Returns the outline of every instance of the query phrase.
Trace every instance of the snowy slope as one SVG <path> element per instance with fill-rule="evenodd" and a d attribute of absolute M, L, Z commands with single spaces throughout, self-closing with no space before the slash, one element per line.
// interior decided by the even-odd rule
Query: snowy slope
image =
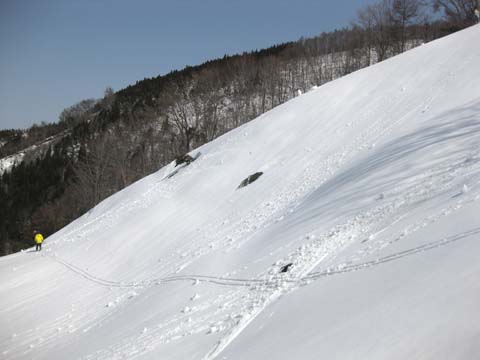
<path fill-rule="evenodd" d="M 16 154 L 2 158 L 0 160 L 0 175 L 4 175 L 2 174 L 9 171 L 13 166 L 17 165 L 22 162 L 25 154 L 22 152 Z"/>
<path fill-rule="evenodd" d="M 47 240 L 41 254 L 28 251 L 0 259 L 0 352 L 5 359 L 314 359 L 475 359 L 480 352 L 480 325 L 478 321 L 480 294 L 480 216 L 480 48 L 471 46 L 480 38 L 479 25 L 327 84 L 273 110 L 191 153 L 199 159 L 180 170 L 172 164 L 118 193 Z M 259 171 L 264 173 L 256 182 L 242 189 L 236 189 L 245 177 Z M 281 266 L 292 263 L 289 272 L 279 274 Z"/>
<path fill-rule="evenodd" d="M 27 147 L 18 152 L 0 159 L 0 175 L 10 172 L 13 167 L 20 165 L 24 161 L 30 162 L 36 159 L 44 156 L 50 147 L 63 138 L 70 132 L 68 131 L 64 131 L 56 135 L 48 137 L 37 143 Z M 6 144 L 0 141 L 0 147 Z M 21 136 L 28 136 L 26 132 Z"/>

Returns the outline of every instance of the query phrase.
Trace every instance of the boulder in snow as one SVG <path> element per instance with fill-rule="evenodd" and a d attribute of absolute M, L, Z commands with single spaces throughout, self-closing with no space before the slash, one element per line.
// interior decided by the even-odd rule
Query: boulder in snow
<path fill-rule="evenodd" d="M 258 172 L 249 176 L 241 182 L 237 189 L 243 188 L 257 180 L 259 177 L 263 175 L 263 172 Z"/>

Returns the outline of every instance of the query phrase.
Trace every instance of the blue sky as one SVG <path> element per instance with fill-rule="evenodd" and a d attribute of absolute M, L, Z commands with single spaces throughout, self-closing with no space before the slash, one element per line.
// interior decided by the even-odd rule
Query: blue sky
<path fill-rule="evenodd" d="M 0 128 L 25 128 L 35 123 L 56 121 L 60 112 L 65 108 L 83 99 L 101 97 L 105 88 L 110 86 L 117 90 L 144 78 L 155 76 L 224 55 L 268 47 L 275 44 L 321 33 L 348 25 L 355 15 L 357 9 L 365 4 L 365 0 L 130 0 L 0 0 Z"/>

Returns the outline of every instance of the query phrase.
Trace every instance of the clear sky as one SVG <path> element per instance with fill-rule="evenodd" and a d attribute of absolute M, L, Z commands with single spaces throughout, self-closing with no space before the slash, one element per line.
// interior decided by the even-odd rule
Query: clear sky
<path fill-rule="evenodd" d="M 264 48 L 279 43 L 314 35 L 348 25 L 359 7 L 365 4 L 365 0 L 107 0 L 0 0 L 0 128 L 25 128 L 35 123 L 56 121 L 60 112 L 65 108 L 83 99 L 101 97 L 105 88 L 110 85 L 115 91 L 146 77 L 151 77 L 228 54 Z"/>

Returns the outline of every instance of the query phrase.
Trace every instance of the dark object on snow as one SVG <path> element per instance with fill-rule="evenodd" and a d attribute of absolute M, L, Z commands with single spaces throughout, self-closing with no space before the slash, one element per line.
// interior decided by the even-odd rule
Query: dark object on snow
<path fill-rule="evenodd" d="M 289 263 L 281 267 L 280 272 L 281 273 L 285 273 L 290 269 L 293 264 L 294 263 Z"/>
<path fill-rule="evenodd" d="M 186 163 L 186 165 L 188 165 L 195 160 L 195 159 L 190 156 L 189 154 L 184 154 L 186 155 L 181 155 L 176 158 L 175 161 L 176 161 L 176 165 L 174 166 L 182 165 L 180 164 Z"/>
<path fill-rule="evenodd" d="M 256 173 L 251 175 L 242 181 L 238 187 L 238 189 L 241 188 L 245 187 L 250 184 L 257 180 L 262 174 L 263 176 L 263 172 L 258 172 Z"/>
<path fill-rule="evenodd" d="M 197 152 L 194 157 L 191 156 L 187 154 L 183 155 L 180 156 L 175 159 L 176 165 L 175 163 L 175 167 L 182 165 L 166 176 L 166 178 L 170 178 L 177 174 L 181 169 L 187 166 L 194 161 L 200 157 L 201 153 L 202 152 Z"/>

